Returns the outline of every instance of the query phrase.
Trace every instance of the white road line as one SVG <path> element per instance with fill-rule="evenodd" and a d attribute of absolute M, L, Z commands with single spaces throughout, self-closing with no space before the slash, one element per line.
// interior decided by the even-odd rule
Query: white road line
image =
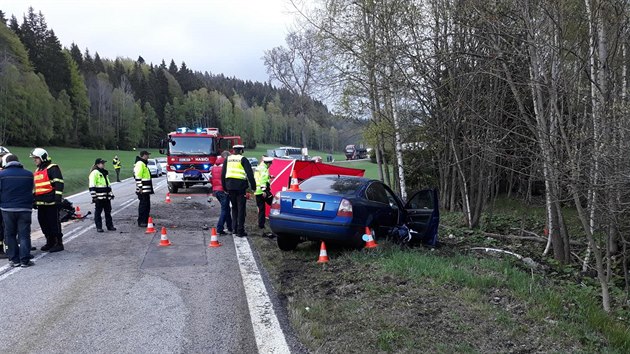
<path fill-rule="evenodd" d="M 245 238 L 234 237 L 234 241 L 237 257 L 245 291 L 256 341 L 259 353 L 291 353 L 287 343 L 274 311 L 273 306 L 267 292 L 252 252 L 248 242 Z"/>
<path fill-rule="evenodd" d="M 72 230 L 64 235 L 64 243 L 68 243 L 89 231 L 96 226 L 92 223 L 92 224 L 77 228 Z M 12 270 L 8 270 L 11 268 L 7 263 L 7 265 L 0 267 L 0 282 L 9 276 L 21 270 L 21 268 L 13 268 Z M 131 199 L 122 203 L 120 208 L 114 212 L 112 212 L 112 216 L 113 216 L 121 212 L 128 207 L 134 204 L 138 199 Z M 35 257 L 32 261 L 37 261 L 50 253 L 47 252 L 46 253 L 42 253 Z"/>

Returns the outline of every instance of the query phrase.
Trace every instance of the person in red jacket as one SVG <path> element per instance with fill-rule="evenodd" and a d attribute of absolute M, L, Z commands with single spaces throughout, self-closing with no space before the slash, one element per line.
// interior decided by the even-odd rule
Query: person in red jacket
<path fill-rule="evenodd" d="M 218 235 L 228 235 L 224 230 L 225 223 L 228 232 L 232 234 L 232 219 L 230 209 L 230 200 L 228 194 L 223 189 L 221 178 L 223 168 L 223 164 L 225 160 L 223 156 L 218 156 L 211 170 L 211 176 L 212 189 L 215 197 L 219 202 L 221 206 L 221 212 L 216 227 Z"/>

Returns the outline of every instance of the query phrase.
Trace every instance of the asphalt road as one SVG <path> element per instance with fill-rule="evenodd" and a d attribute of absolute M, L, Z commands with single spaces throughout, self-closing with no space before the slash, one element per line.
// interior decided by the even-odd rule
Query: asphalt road
<path fill-rule="evenodd" d="M 210 231 L 203 229 L 204 225 L 215 225 L 219 210 L 217 202 L 208 204 L 204 188 L 201 194 L 187 195 L 183 194 L 173 195 L 171 205 L 164 202 L 166 190 L 164 178 L 154 179 L 156 193 L 152 198 L 152 216 L 158 232 L 148 234 L 136 224 L 137 204 L 131 179 L 113 185 L 115 197 L 113 205 L 115 232 L 96 233 L 92 217 L 64 224 L 65 251 L 51 254 L 33 251 L 35 266 L 28 268 L 10 268 L 2 261 L 0 271 L 0 353 L 214 353 L 299 352 L 299 346 L 290 332 L 286 317 L 277 302 L 254 258 L 248 258 L 249 242 L 229 236 L 218 236 L 223 247 L 209 248 Z M 86 192 L 68 198 L 85 213 L 94 209 Z M 38 248 L 45 244 L 34 214 L 33 221 L 33 245 Z M 173 245 L 169 247 L 158 247 L 161 226 L 167 227 L 167 235 Z"/>

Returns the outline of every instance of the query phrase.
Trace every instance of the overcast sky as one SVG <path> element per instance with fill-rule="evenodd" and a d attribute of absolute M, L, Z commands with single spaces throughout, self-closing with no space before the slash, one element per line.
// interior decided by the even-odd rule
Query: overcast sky
<path fill-rule="evenodd" d="M 62 45 L 69 48 L 72 42 L 76 43 L 83 53 L 87 47 L 92 55 L 97 51 L 102 58 L 127 57 L 136 60 L 140 54 L 149 63 L 159 64 L 163 58 L 168 66 L 172 58 L 179 67 L 183 60 L 191 70 L 202 71 L 256 81 L 269 81 L 262 58 L 265 50 L 285 44 L 284 39 L 293 21 L 289 3 L 285 0 L 182 0 L 174 1 L 152 0 L 1 0 L 0 5 L 8 20 L 13 13 L 21 24 L 29 6 L 42 13 L 50 29 L 54 30 Z"/>

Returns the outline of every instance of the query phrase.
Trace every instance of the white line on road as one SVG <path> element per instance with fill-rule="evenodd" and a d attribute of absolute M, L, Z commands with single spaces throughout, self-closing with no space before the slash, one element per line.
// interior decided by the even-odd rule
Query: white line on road
<path fill-rule="evenodd" d="M 246 238 L 233 237 L 238 261 L 245 291 L 256 341 L 259 353 L 291 353 L 273 308 L 273 305 L 268 295 L 259 270 L 248 242 Z"/>

